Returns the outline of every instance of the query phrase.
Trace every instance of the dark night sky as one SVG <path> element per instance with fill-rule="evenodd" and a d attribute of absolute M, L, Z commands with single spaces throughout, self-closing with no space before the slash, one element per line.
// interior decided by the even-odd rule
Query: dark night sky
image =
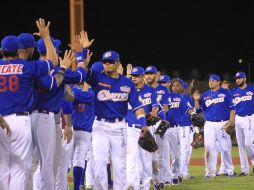
<path fill-rule="evenodd" d="M 201 78 L 204 78 L 210 72 L 215 72 L 222 75 L 227 72 L 232 75 L 238 70 L 243 70 L 247 72 L 247 64 L 239 64 L 237 59 L 242 58 L 253 62 L 252 71 L 254 67 L 254 4 L 249 1 L 239 1 L 235 4 L 229 1 L 201 1 L 195 0 L 183 1 L 179 0 L 175 1 L 159 1 L 129 0 L 125 1 L 119 0 L 85 0 L 85 25 L 90 37 L 96 40 L 91 49 L 94 53 L 93 61 L 100 59 L 102 53 L 109 49 L 113 49 L 119 52 L 123 63 L 125 64 L 130 63 L 143 66 L 153 64 L 160 70 L 164 69 L 172 76 L 174 70 L 178 70 L 182 73 L 181 77 L 187 79 L 192 68 L 197 68 L 201 73 Z M 8 34 L 18 34 L 22 32 L 35 32 L 36 28 L 34 23 L 37 18 L 42 17 L 51 20 L 52 24 L 51 31 L 52 36 L 62 39 L 63 44 L 61 49 L 66 49 L 69 42 L 69 0 L 61 0 L 47 1 L 34 1 L 31 3 L 24 3 L 27 1 L 17 1 L 14 6 L 11 2 L 1 2 L 1 38 Z"/>

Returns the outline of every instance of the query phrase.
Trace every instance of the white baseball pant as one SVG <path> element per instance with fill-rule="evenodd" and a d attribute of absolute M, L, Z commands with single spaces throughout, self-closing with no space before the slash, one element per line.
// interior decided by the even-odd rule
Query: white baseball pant
<path fill-rule="evenodd" d="M 163 177 L 163 182 L 172 182 L 172 179 L 178 179 L 178 177 L 180 173 L 180 149 L 179 128 L 179 127 L 175 127 L 173 128 L 169 128 L 164 135 L 163 148 L 163 154 L 165 167 Z M 170 167 L 170 164 L 170 151 L 172 154 L 172 163 Z"/>
<path fill-rule="evenodd" d="M 192 148 L 191 144 L 193 140 L 194 139 L 190 137 L 193 136 L 192 129 L 191 131 L 191 126 L 180 126 L 179 129 L 180 148 L 181 155 L 180 164 L 180 175 L 184 177 L 188 177 L 189 175 L 189 166 L 190 156 L 192 152 Z"/>
<path fill-rule="evenodd" d="M 136 190 L 138 190 L 142 187 L 142 190 L 149 190 L 150 188 L 150 181 L 152 177 L 152 153 L 149 152 L 143 149 L 138 145 L 138 141 L 140 134 L 141 130 L 137 128 L 136 129 L 134 124 L 132 127 L 127 126 L 127 161 L 126 165 L 127 171 L 127 181 L 128 187 L 132 187 Z M 142 165 L 142 171 L 140 171 L 140 165 Z M 140 184 L 140 179 L 142 182 L 142 184 Z"/>
<path fill-rule="evenodd" d="M 250 115 L 252 116 L 247 116 L 243 117 L 236 115 L 235 120 L 235 126 L 236 136 L 238 144 L 239 153 L 241 166 L 241 172 L 248 174 L 249 174 L 249 164 L 247 156 L 247 152 L 248 152 L 251 162 L 252 166 L 254 166 L 254 114 Z"/>
<path fill-rule="evenodd" d="M 228 121 L 216 122 L 214 122 L 206 121 L 204 127 L 204 142 L 206 154 L 205 155 L 205 161 L 207 170 L 207 174 L 211 176 L 215 176 L 216 174 L 217 157 L 216 144 L 216 140 L 218 143 L 219 149 L 221 150 L 221 154 L 222 154 L 224 158 L 224 162 L 228 175 L 232 175 L 234 173 L 234 169 L 233 165 L 231 152 L 232 150 L 232 145 L 230 135 L 227 134 L 223 129 L 224 124 Z"/>
<path fill-rule="evenodd" d="M 90 144 L 89 150 L 87 154 L 86 161 L 87 159 L 87 164 L 85 174 L 85 179 L 86 187 L 92 187 L 94 184 L 94 160 L 92 154 L 92 147 Z"/>
<path fill-rule="evenodd" d="M 127 188 L 126 169 L 126 147 L 127 149 L 126 142 L 126 124 L 125 120 L 121 121 L 117 121 L 113 123 L 109 123 L 102 119 L 101 121 L 95 120 L 93 125 L 92 140 L 93 154 L 95 165 L 95 174 L 94 189 L 103 190 L 108 190 L 107 167 L 109 152 L 110 152 L 112 161 L 114 178 L 114 190 L 123 190 Z"/>
<path fill-rule="evenodd" d="M 19 116 L 15 114 L 10 114 L 12 115 L 4 116 L 4 118 L 9 125 L 11 130 L 11 135 L 12 136 L 8 137 L 5 130 L 0 129 L 0 190 L 15 190 L 17 189 L 22 190 L 26 190 L 26 168 L 30 165 L 32 154 L 32 144 L 31 123 L 30 116 Z"/>
<path fill-rule="evenodd" d="M 40 177 L 35 175 L 37 175 L 35 172 L 34 176 L 36 179 L 42 179 L 39 181 L 35 180 L 34 182 L 40 184 L 35 184 L 32 186 L 41 187 L 41 190 L 54 190 L 55 188 L 55 181 L 53 169 L 53 163 L 55 151 L 56 143 L 56 130 L 54 114 L 55 113 L 49 112 L 49 114 L 43 113 L 39 113 L 35 110 L 31 117 L 32 119 L 32 127 L 33 125 L 32 131 L 34 143 L 34 145 L 38 151 L 39 156 L 40 170 Z M 32 159 L 36 159 L 39 157 L 37 156 L 36 156 Z M 37 163 L 37 161 L 33 160 L 33 163 Z"/>

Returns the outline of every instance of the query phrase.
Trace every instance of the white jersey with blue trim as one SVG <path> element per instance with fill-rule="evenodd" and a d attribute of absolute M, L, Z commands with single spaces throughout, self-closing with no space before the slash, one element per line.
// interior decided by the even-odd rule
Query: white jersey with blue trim
<path fill-rule="evenodd" d="M 94 107 L 95 105 L 95 116 L 98 118 L 112 119 L 121 118 L 125 118 L 127 114 L 128 108 L 128 102 L 134 111 L 143 106 L 138 99 L 138 94 L 136 88 L 134 84 L 130 79 L 123 75 L 121 75 L 117 78 L 112 78 L 108 76 L 103 72 L 98 72 L 90 69 L 87 74 L 87 81 L 92 88 L 95 94 Z"/>
<path fill-rule="evenodd" d="M 236 115 L 243 116 L 252 115 L 254 112 L 254 86 L 252 85 L 247 85 L 247 87 L 243 89 L 242 89 L 239 87 L 237 87 L 231 90 L 232 95 L 233 97 L 233 101 L 236 105 Z"/>
<path fill-rule="evenodd" d="M 220 88 L 216 91 L 209 90 L 203 93 L 200 98 L 200 108 L 205 114 L 205 119 L 208 121 L 218 122 L 221 121 L 225 121 L 229 120 L 231 110 L 235 110 L 235 105 L 233 102 L 232 95 L 230 91 L 226 89 Z"/>

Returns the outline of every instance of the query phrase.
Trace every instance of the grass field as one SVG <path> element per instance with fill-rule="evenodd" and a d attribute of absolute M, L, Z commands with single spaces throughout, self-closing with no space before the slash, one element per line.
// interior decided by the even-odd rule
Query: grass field
<path fill-rule="evenodd" d="M 163 189 L 166 190 L 219 190 L 253 190 L 254 188 L 254 176 L 251 170 L 250 172 L 250 176 L 244 177 L 240 177 L 236 176 L 235 178 L 229 179 L 228 178 L 223 176 L 215 177 L 214 179 L 206 180 L 202 179 L 204 172 L 205 167 L 201 164 L 200 166 L 192 165 L 190 167 L 190 174 L 194 176 L 196 178 L 189 180 L 184 180 L 183 182 L 176 186 L 171 186 Z M 203 159 L 204 150 L 205 149 L 201 148 L 193 151 L 192 158 L 193 159 Z M 233 147 L 232 155 L 234 159 L 239 157 L 237 147 Z M 239 165 L 235 165 L 235 171 L 238 175 L 240 172 L 240 167 Z M 73 184 L 71 181 L 69 184 L 70 190 L 73 190 Z M 252 170 L 252 168 L 250 165 L 250 169 Z M 69 175 L 72 175 L 71 171 Z"/>

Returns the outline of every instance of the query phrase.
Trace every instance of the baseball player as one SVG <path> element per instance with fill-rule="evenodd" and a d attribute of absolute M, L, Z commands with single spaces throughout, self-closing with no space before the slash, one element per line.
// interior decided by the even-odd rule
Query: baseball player
<path fill-rule="evenodd" d="M 247 152 L 248 152 L 251 162 L 252 166 L 254 166 L 254 143 L 253 145 L 254 139 L 254 106 L 253 108 L 254 102 L 254 86 L 246 83 L 246 74 L 243 72 L 237 72 L 235 76 L 236 80 L 236 83 L 237 87 L 233 89 L 232 90 L 233 101 L 236 105 L 236 109 L 235 126 L 236 136 L 238 144 L 239 152 L 241 167 L 241 172 L 238 176 L 245 176 L 249 175 L 249 165 L 247 156 Z M 253 171 L 254 173 L 254 168 Z"/>
<path fill-rule="evenodd" d="M 137 120 L 135 115 L 132 109 L 130 108 L 127 115 L 126 120 L 128 124 L 127 131 L 127 165 L 126 163 L 127 171 L 127 180 L 128 188 L 137 190 L 141 188 L 145 190 L 150 190 L 150 181 L 152 177 L 152 153 L 149 152 L 139 147 L 138 142 L 139 137 L 141 129 L 141 127 Z M 139 99 L 142 103 L 145 113 L 149 113 L 153 110 L 156 114 L 159 105 L 156 99 L 157 95 L 154 88 L 149 86 L 144 83 L 144 69 L 139 66 L 132 68 L 131 72 L 132 80 L 136 86 L 138 93 Z M 142 172 L 138 169 L 141 163 L 143 169 Z M 143 182 L 140 185 L 140 179 Z"/>
<path fill-rule="evenodd" d="M 69 69 L 64 69 L 59 67 L 55 67 L 51 74 L 54 76 L 56 72 L 62 71 L 64 75 L 64 79 L 62 84 L 56 89 L 49 91 L 45 89 L 41 88 L 37 88 L 38 94 L 38 99 L 33 115 L 32 120 L 34 128 L 33 130 L 35 141 L 35 145 L 38 151 L 40 163 L 40 169 L 41 181 L 36 183 L 40 183 L 41 189 L 55 189 L 55 180 L 57 175 L 57 171 L 59 167 L 59 162 L 61 153 L 60 151 L 62 146 L 61 141 L 62 132 L 60 120 L 61 115 L 60 111 L 64 97 L 64 84 L 80 83 L 84 81 L 85 77 L 84 63 L 78 61 L 78 66 L 77 71 L 72 71 Z M 45 59 L 47 52 L 44 48 L 46 44 L 45 41 L 40 39 L 36 45 L 38 50 L 40 54 L 40 59 Z M 67 126 L 64 133 L 64 138 L 67 138 L 67 142 L 68 144 L 72 136 L 71 132 L 72 132 L 71 128 Z M 47 143 L 44 142 L 46 137 L 48 139 Z M 44 130 L 46 126 L 48 130 Z M 52 144 L 52 146 L 48 146 L 48 144 Z"/>
<path fill-rule="evenodd" d="M 18 51 L 20 47 L 20 40 L 15 36 L 7 36 L 2 40 L 1 45 L 3 58 L 0 62 L 0 77 L 1 83 L 0 87 L 1 91 L 0 102 L 1 102 L 0 113 L 4 118 L 8 124 L 12 133 L 11 136 L 7 136 L 3 130 L 0 130 L 0 161 L 0 189 L 8 189 L 12 190 L 17 189 L 25 190 L 26 181 L 25 176 L 26 169 L 29 165 L 30 158 L 32 154 L 32 145 L 31 122 L 29 112 L 33 103 L 33 79 L 39 77 L 48 75 L 52 65 L 51 61 L 33 61 L 29 62 L 18 58 Z M 2 119 L 2 125 L 8 130 L 8 128 Z"/>
<path fill-rule="evenodd" d="M 158 72 L 156 67 L 154 66 L 147 66 L 145 70 L 145 75 L 147 84 L 155 89 L 157 96 L 157 100 L 161 106 L 162 108 L 162 112 L 159 112 L 158 115 L 159 116 L 164 120 L 165 116 L 163 116 L 163 111 L 167 111 L 169 103 L 168 100 L 169 95 L 169 91 L 168 88 L 162 85 L 157 83 L 157 78 L 158 78 L 157 74 Z M 160 187 L 160 183 L 161 179 L 159 170 L 163 170 L 164 166 L 163 165 L 164 163 L 162 154 L 163 152 L 163 144 L 162 140 L 159 135 L 156 135 L 156 141 L 158 145 L 159 149 L 159 150 L 154 153 L 153 154 L 153 175 L 154 187 L 157 189 L 161 188 Z M 158 124 L 153 127 L 154 132 L 156 130 L 156 126 L 158 126 Z M 162 113 L 161 115 L 159 114 Z"/>
<path fill-rule="evenodd" d="M 192 147 L 191 145 L 193 138 L 192 125 L 189 114 L 185 113 L 184 116 L 183 120 L 179 123 L 179 127 L 180 147 L 180 156 L 181 154 L 180 161 L 180 174 L 184 179 L 188 179 L 191 178 L 188 168 L 189 167 L 189 163 L 192 151 Z M 193 108 L 194 106 L 194 102 L 191 97 L 185 94 L 183 94 L 183 87 L 185 83 L 183 80 L 179 79 L 177 80 L 173 80 L 172 85 L 172 92 L 179 94 L 181 94 L 182 98 L 186 101 L 189 106 Z"/>
<path fill-rule="evenodd" d="M 72 88 L 73 94 L 72 105 L 73 109 L 72 114 L 73 136 L 74 155 L 73 156 L 73 168 L 74 186 L 74 190 L 80 190 L 80 184 L 83 171 L 85 167 L 85 161 L 91 142 L 91 135 L 92 127 L 94 119 L 94 113 L 92 104 L 94 97 L 94 95 L 91 88 L 86 83 L 81 86 L 76 86 Z"/>
<path fill-rule="evenodd" d="M 217 159 L 217 154 L 215 150 L 216 145 L 216 141 L 217 141 L 225 161 L 225 166 L 227 170 L 228 175 L 230 178 L 234 177 L 234 169 L 232 161 L 232 154 L 231 156 L 232 145 L 230 135 L 225 132 L 224 127 L 230 125 L 234 124 L 235 114 L 235 106 L 232 100 L 232 96 L 229 90 L 224 89 L 220 87 L 220 78 L 217 74 L 212 74 L 209 79 L 209 84 L 210 90 L 204 92 L 200 97 L 199 91 L 194 91 L 193 98 L 195 102 L 195 106 L 196 110 L 200 111 L 204 111 L 205 116 L 206 120 L 204 128 L 204 136 L 205 150 L 206 152 L 205 157 L 205 161 L 207 169 L 204 179 L 208 179 L 213 178 L 215 175 Z"/>
<path fill-rule="evenodd" d="M 164 136 L 164 141 L 163 146 L 164 144 L 164 149 L 163 153 L 165 162 L 165 182 L 167 186 L 167 182 L 171 182 L 172 185 L 176 185 L 179 183 L 180 169 L 181 148 L 180 144 L 179 131 L 181 135 L 179 126 L 183 125 L 186 116 L 185 114 L 191 115 L 195 113 L 192 106 L 179 94 L 172 92 L 171 92 L 169 97 L 171 105 L 168 110 L 166 117 L 167 121 L 170 123 L 170 127 L 166 132 Z M 171 82 L 172 89 L 174 89 L 174 91 L 177 91 L 178 85 L 181 85 L 181 81 L 178 79 L 172 79 Z M 168 161 L 169 163 L 169 152 L 172 152 L 172 158 L 173 156 L 172 165 L 172 176 L 170 176 L 170 167 Z"/>
<path fill-rule="evenodd" d="M 108 160 L 108 154 L 110 153 L 112 161 L 113 171 L 115 176 L 113 185 L 116 190 L 127 189 L 126 172 L 126 123 L 124 118 L 126 117 L 129 103 L 133 109 L 143 130 L 147 130 L 144 112 L 141 103 L 138 99 L 137 91 L 132 81 L 123 75 L 118 74 L 117 69 L 120 62 L 120 58 L 118 53 L 114 51 L 107 51 L 103 54 L 101 62 L 104 64 L 104 72 L 98 72 L 88 69 L 87 77 L 87 81 L 94 91 L 95 95 L 94 108 L 95 106 L 95 120 L 93 126 L 92 142 L 93 150 L 93 154 L 95 165 L 95 174 L 94 189 L 99 189 L 103 190 L 108 188 L 107 172 L 106 168 Z"/>

